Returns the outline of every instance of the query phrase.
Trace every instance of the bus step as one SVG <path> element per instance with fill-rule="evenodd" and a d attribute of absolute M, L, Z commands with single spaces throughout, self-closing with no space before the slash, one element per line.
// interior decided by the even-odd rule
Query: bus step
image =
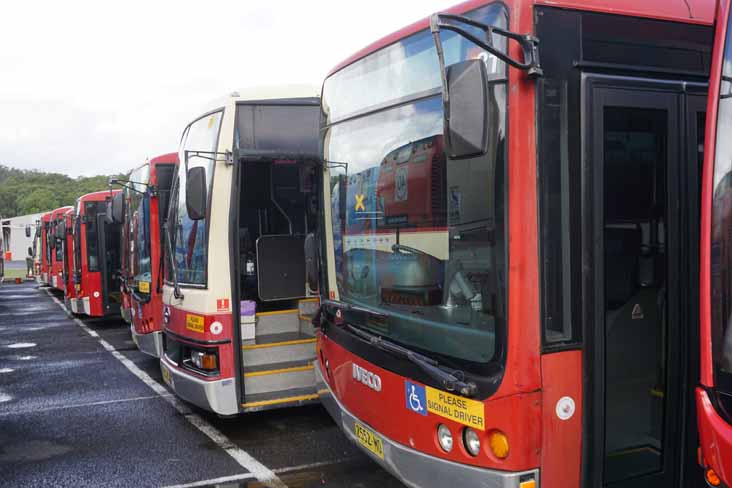
<path fill-rule="evenodd" d="M 241 406 L 246 411 L 254 411 L 295 406 L 319 401 L 319 396 L 314 386 L 304 388 L 295 388 L 268 393 L 246 395 L 245 401 Z"/>
<path fill-rule="evenodd" d="M 248 367 L 244 369 L 244 391 L 247 396 L 257 394 L 270 393 L 297 388 L 315 388 L 315 380 L 314 367 L 311 360 L 304 360 L 302 361 L 291 361 L 263 366 Z"/>
<path fill-rule="evenodd" d="M 257 336 L 254 341 L 249 341 L 242 346 L 242 364 L 244 368 L 255 366 L 270 365 L 292 361 L 314 360 L 315 356 L 315 336 L 299 332 L 292 332 Z"/>
<path fill-rule="evenodd" d="M 285 310 L 272 312 L 262 312 L 256 314 L 256 324 L 255 329 L 257 337 L 267 335 L 291 332 L 297 332 L 300 330 L 299 315 L 298 309 Z"/>

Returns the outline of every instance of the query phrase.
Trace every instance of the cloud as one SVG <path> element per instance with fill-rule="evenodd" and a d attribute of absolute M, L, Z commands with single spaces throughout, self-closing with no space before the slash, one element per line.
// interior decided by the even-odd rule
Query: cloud
<path fill-rule="evenodd" d="M 149 157 L 176 150 L 182 128 L 209 101 L 242 87 L 263 84 L 304 82 L 320 85 L 328 70 L 343 59 L 382 36 L 456 2 L 448 0 L 374 0 L 367 2 L 318 1 L 250 2 L 217 1 L 205 2 L 154 2 L 133 0 L 119 3 L 76 1 L 11 2 L 3 5 L 0 34 L 0 164 L 62 172 L 74 176 L 116 172 L 130 169 Z"/>

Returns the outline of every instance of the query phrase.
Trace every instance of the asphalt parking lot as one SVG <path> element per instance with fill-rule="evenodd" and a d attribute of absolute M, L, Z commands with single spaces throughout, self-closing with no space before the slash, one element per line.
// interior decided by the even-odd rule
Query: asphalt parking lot
<path fill-rule="evenodd" d="M 62 299 L 28 281 L 21 285 L 6 283 L 0 286 L 0 486 L 160 486 L 323 487 L 391 488 L 403 486 L 366 457 L 344 437 L 320 405 L 255 413 L 232 419 L 221 419 L 177 400 L 164 388 L 157 361 L 139 352 L 131 340 L 128 326 L 120 319 L 71 319 L 62 307 Z"/>

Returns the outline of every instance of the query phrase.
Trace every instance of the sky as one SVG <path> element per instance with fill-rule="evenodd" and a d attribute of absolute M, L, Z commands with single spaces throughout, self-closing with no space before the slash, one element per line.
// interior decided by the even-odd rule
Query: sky
<path fill-rule="evenodd" d="M 156 155 L 176 151 L 180 134 L 187 123 L 206 108 L 207 103 L 241 88 L 266 84 L 311 83 L 320 86 L 326 74 L 334 65 L 377 39 L 426 16 L 455 4 L 459 0 L 370 0 L 362 2 L 325 0 L 262 2 L 246 1 L 136 1 L 44 1 L 4 2 L 0 19 L 0 164 L 20 168 L 59 172 L 76 177 L 127 171 Z"/>

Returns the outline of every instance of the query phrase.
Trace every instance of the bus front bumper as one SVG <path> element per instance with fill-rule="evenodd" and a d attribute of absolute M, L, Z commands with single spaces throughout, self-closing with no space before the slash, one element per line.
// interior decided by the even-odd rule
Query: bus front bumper
<path fill-rule="evenodd" d="M 414 488 L 442 488 L 448 486 L 473 486 L 487 488 L 520 488 L 522 481 L 533 478 L 536 482 L 535 487 L 539 488 L 539 470 L 517 472 L 509 472 L 494 470 L 456 463 L 425 454 L 405 446 L 375 432 L 381 439 L 383 444 L 384 460 L 364 448 L 361 450 L 382 467 L 391 473 L 408 486 Z M 338 400 L 323 377 L 319 363 L 316 359 L 315 365 L 318 387 L 322 402 L 336 423 L 353 443 L 361 447 L 354 432 L 354 426 L 358 419 L 349 412 Z"/>
<path fill-rule="evenodd" d="M 145 334 L 138 334 L 135 330 L 134 325 L 131 325 L 130 328 L 132 339 L 140 351 L 152 357 L 159 358 L 162 352 L 162 331 L 157 331 Z"/>
<path fill-rule="evenodd" d="M 235 380 L 234 378 L 206 381 L 181 371 L 171 365 L 165 354 L 161 354 L 160 366 L 163 378 L 167 385 L 182 399 L 197 406 L 222 416 L 229 416 L 239 414 L 239 409 Z"/>

